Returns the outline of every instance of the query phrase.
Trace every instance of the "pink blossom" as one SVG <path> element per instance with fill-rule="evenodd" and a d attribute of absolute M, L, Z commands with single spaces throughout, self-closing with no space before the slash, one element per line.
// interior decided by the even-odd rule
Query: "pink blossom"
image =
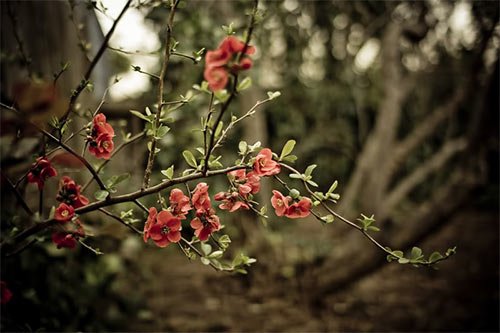
<path fill-rule="evenodd" d="M 292 199 L 288 196 L 286 197 L 280 192 L 276 190 L 273 190 L 273 197 L 271 198 L 271 202 L 277 216 L 284 216 L 288 210 L 289 208 L 289 204 Z"/>
<path fill-rule="evenodd" d="M 253 165 L 253 169 L 256 175 L 261 176 L 270 176 L 275 175 L 280 173 L 281 169 L 281 165 L 277 162 L 272 159 L 272 151 L 268 148 L 263 148 L 256 157 Z"/>

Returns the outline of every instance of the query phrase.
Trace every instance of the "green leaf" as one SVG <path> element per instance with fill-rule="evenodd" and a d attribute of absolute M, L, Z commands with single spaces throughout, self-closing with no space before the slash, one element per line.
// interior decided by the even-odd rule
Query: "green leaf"
<path fill-rule="evenodd" d="M 210 260 L 206 258 L 202 257 L 200 257 L 201 262 L 205 265 L 209 265 L 210 264 Z"/>
<path fill-rule="evenodd" d="M 303 179 L 303 175 L 294 173 L 290 174 L 289 173 L 289 177 L 293 179 Z"/>
<path fill-rule="evenodd" d="M 413 259 L 420 259 L 422 256 L 422 250 L 418 247 L 413 247 L 410 254 L 410 258 Z"/>
<path fill-rule="evenodd" d="M 218 251 L 215 251 L 209 254 L 207 258 L 213 259 L 217 259 L 222 257 L 223 253 L 224 252 L 220 250 L 216 250 Z"/>
<path fill-rule="evenodd" d="M 337 187 L 338 186 L 338 182 L 336 179 L 333 184 L 331 186 L 327 192 L 328 195 L 333 193 Z"/>
<path fill-rule="evenodd" d="M 165 177 L 166 175 L 167 179 L 171 180 L 173 178 L 174 170 L 174 165 L 170 166 L 168 169 L 164 170 L 161 170 L 161 172 Z"/>
<path fill-rule="evenodd" d="M 443 258 L 443 255 L 436 251 L 434 252 L 429 256 L 429 260 L 430 262 L 434 262 L 438 260 Z"/>
<path fill-rule="evenodd" d="M 291 189 L 289 193 L 290 196 L 295 199 L 299 198 L 300 194 L 300 192 L 296 189 Z"/>
<path fill-rule="evenodd" d="M 219 90 L 215 92 L 214 93 L 214 94 L 217 99 L 218 100 L 223 103 L 226 102 L 229 97 L 229 95 L 226 89 L 222 89 L 224 90 Z"/>
<path fill-rule="evenodd" d="M 239 154 L 241 155 L 245 155 L 247 153 L 248 145 L 246 141 L 240 141 L 238 146 L 239 150 Z"/>
<path fill-rule="evenodd" d="M 398 261 L 400 264 L 406 264 L 410 262 L 410 260 L 406 258 L 399 258 Z"/>
<path fill-rule="evenodd" d="M 101 200 L 105 200 L 106 198 L 109 194 L 109 192 L 105 190 L 99 190 L 94 193 L 94 195 L 95 199 L 101 201 Z"/>
<path fill-rule="evenodd" d="M 270 91 L 268 92 L 267 93 L 267 94 L 270 100 L 274 99 L 282 95 L 281 94 L 279 91 L 272 92 Z"/>
<path fill-rule="evenodd" d="M 312 164 L 307 167 L 305 172 L 303 173 L 307 176 L 311 176 L 312 173 L 317 166 L 316 164 Z"/>
<path fill-rule="evenodd" d="M 220 121 L 215 131 L 215 138 L 218 138 L 220 135 L 222 131 L 224 124 L 222 121 Z"/>
<path fill-rule="evenodd" d="M 279 159 L 280 161 L 285 157 L 289 155 L 293 150 L 295 146 L 296 142 L 295 140 L 288 140 L 285 144 L 281 152 Z"/>
<path fill-rule="evenodd" d="M 242 91 L 247 89 L 251 87 L 252 83 L 252 79 L 249 77 L 247 77 L 240 82 L 239 83 L 237 87 L 237 91 L 241 92 Z"/>
<path fill-rule="evenodd" d="M 330 223 L 334 222 L 334 216 L 330 214 L 322 217 L 321 216 L 321 220 L 325 222 L 326 223 Z"/>
<path fill-rule="evenodd" d="M 293 155 L 289 155 L 283 158 L 284 163 L 285 162 L 293 163 L 298 159 L 297 156 Z"/>
<path fill-rule="evenodd" d="M 125 173 L 117 176 L 116 175 L 111 177 L 112 178 L 108 179 L 106 183 L 107 187 L 111 188 L 126 180 L 127 180 L 132 176 L 128 173 Z"/>
<path fill-rule="evenodd" d="M 312 186 L 314 187 L 318 187 L 318 184 L 315 182 L 311 180 L 307 180 L 307 183 Z"/>
<path fill-rule="evenodd" d="M 381 229 L 375 226 L 369 226 L 368 225 L 367 230 L 376 231 L 374 232 L 379 232 L 380 230 Z"/>
<path fill-rule="evenodd" d="M 148 122 L 151 122 L 151 120 L 145 115 L 138 111 L 134 110 L 130 110 L 130 114 L 131 113 L 135 116 Z"/>
<path fill-rule="evenodd" d="M 195 168 L 197 167 L 197 162 L 194 156 L 189 150 L 184 150 L 182 154 L 188 165 Z"/>
<path fill-rule="evenodd" d="M 157 131 L 157 135 L 156 133 L 157 138 L 161 138 L 163 137 L 169 132 L 170 128 L 167 126 L 161 126 L 161 124 Z"/>
<path fill-rule="evenodd" d="M 404 253 L 402 251 L 396 250 L 394 251 L 392 251 L 392 253 L 395 257 L 400 258 L 404 256 Z"/>
<path fill-rule="evenodd" d="M 207 256 L 211 253 L 212 248 L 210 244 L 205 243 L 201 243 L 201 249 L 203 253 Z"/>
<path fill-rule="evenodd" d="M 456 246 L 452 248 L 450 248 L 447 250 L 445 255 L 447 256 L 447 257 L 455 254 L 456 252 Z"/>

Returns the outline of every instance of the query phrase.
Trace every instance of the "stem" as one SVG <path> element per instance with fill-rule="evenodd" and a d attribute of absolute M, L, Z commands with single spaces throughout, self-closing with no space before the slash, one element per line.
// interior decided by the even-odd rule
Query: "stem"
<path fill-rule="evenodd" d="M 29 216 L 33 216 L 33 212 L 29 207 L 25 201 L 22 196 L 14 185 L 4 172 L 0 169 L 1 176 L 6 183 L 8 187 L 14 194 L 14 195 L 23 209 L 24 209 Z"/>
<path fill-rule="evenodd" d="M 140 235 L 142 235 L 142 232 L 136 228 L 130 223 L 123 220 L 123 219 L 116 215 L 102 208 L 100 208 L 99 211 L 100 211 L 106 215 L 116 220 L 122 224 L 136 233 Z"/>
<path fill-rule="evenodd" d="M 31 68 L 31 59 L 28 57 L 24 48 L 24 44 L 19 34 L 18 27 L 18 21 L 17 17 L 12 8 L 11 5 L 10 1 L 7 1 L 7 9 L 8 15 L 12 23 L 12 28 L 14 37 L 18 45 L 19 50 L 22 60 L 23 64 L 25 65 L 28 72 L 29 79 L 30 78 L 34 75 L 33 74 Z"/>
<path fill-rule="evenodd" d="M 158 108 L 153 125 L 153 129 L 157 129 L 160 124 L 161 112 L 164 106 L 163 102 L 164 82 L 170 58 L 171 51 L 170 46 L 173 23 L 175 12 L 180 0 L 175 0 L 171 7 L 167 25 L 167 28 L 165 40 L 165 50 L 164 59 L 159 77 L 158 78 L 159 82 L 158 87 Z M 145 189 L 149 187 L 150 178 L 154 162 L 157 141 L 154 133 L 151 139 L 151 145 L 144 176 L 143 184 L 141 189 Z"/>

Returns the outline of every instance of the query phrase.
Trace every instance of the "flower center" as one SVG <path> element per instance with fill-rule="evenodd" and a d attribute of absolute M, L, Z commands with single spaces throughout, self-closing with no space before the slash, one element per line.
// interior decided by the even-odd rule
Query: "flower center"
<path fill-rule="evenodd" d="M 263 167 L 266 165 L 266 161 L 263 159 L 262 158 L 259 162 L 260 166 Z"/>
<path fill-rule="evenodd" d="M 109 147 L 109 142 L 108 141 L 104 141 L 102 145 L 105 149 L 108 149 Z"/>
<path fill-rule="evenodd" d="M 63 210 L 65 211 L 62 211 L 61 215 L 64 217 L 67 217 L 69 215 L 69 211 L 67 210 Z"/>
<path fill-rule="evenodd" d="M 278 207 L 282 207 L 284 205 L 282 200 L 280 199 L 277 200 L 277 205 Z"/>
<path fill-rule="evenodd" d="M 170 228 L 167 226 L 163 226 L 161 230 L 161 232 L 164 236 L 164 234 L 168 234 L 170 232 Z"/>

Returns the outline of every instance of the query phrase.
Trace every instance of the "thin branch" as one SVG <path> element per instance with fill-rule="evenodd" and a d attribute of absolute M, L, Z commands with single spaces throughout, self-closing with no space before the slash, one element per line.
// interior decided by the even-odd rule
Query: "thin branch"
<path fill-rule="evenodd" d="M 142 232 L 136 228 L 130 223 L 123 220 L 123 219 L 116 215 L 108 211 L 103 208 L 100 208 L 99 211 L 112 218 L 116 220 L 122 224 L 136 233 L 140 235 L 142 235 Z"/>
<path fill-rule="evenodd" d="M 158 128 L 160 124 L 161 112 L 164 106 L 163 102 L 164 82 L 170 58 L 171 50 L 170 46 L 171 42 L 171 37 L 173 25 L 174 18 L 177 6 L 181 0 L 175 0 L 171 7 L 167 25 L 167 28 L 165 40 L 165 51 L 164 58 L 160 74 L 158 78 L 159 82 L 158 87 L 158 109 L 155 118 L 153 126 L 154 130 Z M 143 183 L 142 188 L 145 189 L 149 186 L 150 178 L 152 171 L 154 160 L 156 153 L 156 149 L 157 141 L 155 136 L 153 133 L 150 143 L 150 150 L 145 171 Z"/>
<path fill-rule="evenodd" d="M 101 58 L 103 54 L 107 47 L 109 41 L 114 32 L 117 25 L 131 4 L 132 0 L 128 0 L 124 6 L 122 10 L 114 22 L 111 28 L 104 38 L 103 42 L 100 47 L 85 74 L 84 79 L 80 82 L 79 86 L 75 89 L 70 99 L 69 103 L 68 108 L 65 113 L 61 118 L 60 123 L 63 124 L 66 122 L 69 115 L 72 111 L 77 100 L 82 91 L 86 88 L 89 82 L 89 79 L 95 67 Z"/>
<path fill-rule="evenodd" d="M 0 170 L 1 176 L 7 185 L 10 190 L 11 190 L 21 206 L 26 212 L 29 216 L 33 216 L 33 212 L 29 207 L 19 192 L 16 187 L 2 170 Z"/>

